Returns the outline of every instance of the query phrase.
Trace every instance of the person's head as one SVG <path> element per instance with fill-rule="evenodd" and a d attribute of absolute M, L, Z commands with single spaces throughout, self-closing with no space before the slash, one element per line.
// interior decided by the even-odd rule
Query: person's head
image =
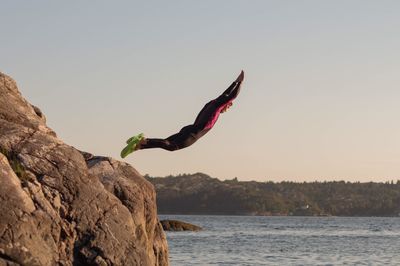
<path fill-rule="evenodd" d="M 234 103 L 230 102 L 229 103 L 225 105 L 223 109 L 222 108 L 221 113 L 223 113 L 227 111 L 233 104 Z"/>

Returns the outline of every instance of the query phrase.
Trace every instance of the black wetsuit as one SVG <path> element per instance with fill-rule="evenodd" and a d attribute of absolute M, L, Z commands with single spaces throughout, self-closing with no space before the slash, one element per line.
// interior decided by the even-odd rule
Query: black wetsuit
<path fill-rule="evenodd" d="M 240 91 L 241 82 L 233 82 L 219 97 L 211 101 L 205 105 L 196 118 L 193 124 L 184 127 L 177 133 L 165 139 L 150 138 L 146 138 L 146 142 L 140 145 L 140 149 L 161 148 L 170 151 L 181 149 L 189 146 L 196 142 L 201 137 L 207 133 L 215 124 L 222 109 L 229 104 L 236 98 Z"/>

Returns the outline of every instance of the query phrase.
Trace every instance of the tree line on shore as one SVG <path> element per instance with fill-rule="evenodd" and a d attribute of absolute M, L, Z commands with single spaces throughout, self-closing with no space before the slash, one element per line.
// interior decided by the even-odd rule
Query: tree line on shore
<path fill-rule="evenodd" d="M 202 214 L 225 215 L 279 215 L 342 216 L 400 216 L 400 181 L 380 183 L 370 182 L 365 183 L 357 182 L 334 181 L 328 182 L 270 182 L 240 181 L 236 179 L 221 181 L 202 173 L 184 174 L 176 176 L 156 177 L 145 176 L 155 187 L 157 194 L 157 200 L 158 212 L 162 214 Z"/>

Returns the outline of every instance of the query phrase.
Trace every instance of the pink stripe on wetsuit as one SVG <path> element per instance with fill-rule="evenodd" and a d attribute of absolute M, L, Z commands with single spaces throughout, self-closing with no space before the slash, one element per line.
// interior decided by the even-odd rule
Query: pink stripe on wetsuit
<path fill-rule="evenodd" d="M 205 128 L 203 129 L 207 130 L 211 129 L 215 124 L 218 119 L 220 114 L 223 109 L 231 103 L 232 103 L 232 100 L 227 103 L 222 105 L 216 109 L 216 110 L 210 117 L 210 118 L 206 124 Z"/>

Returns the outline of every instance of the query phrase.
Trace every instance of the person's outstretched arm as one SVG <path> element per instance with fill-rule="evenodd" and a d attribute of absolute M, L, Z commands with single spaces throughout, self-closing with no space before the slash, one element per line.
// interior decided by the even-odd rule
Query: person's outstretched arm
<path fill-rule="evenodd" d="M 239 93 L 240 92 L 241 84 L 244 78 L 244 73 L 242 70 L 241 72 L 237 79 L 215 100 L 222 105 L 223 104 L 225 104 L 235 99 Z"/>

